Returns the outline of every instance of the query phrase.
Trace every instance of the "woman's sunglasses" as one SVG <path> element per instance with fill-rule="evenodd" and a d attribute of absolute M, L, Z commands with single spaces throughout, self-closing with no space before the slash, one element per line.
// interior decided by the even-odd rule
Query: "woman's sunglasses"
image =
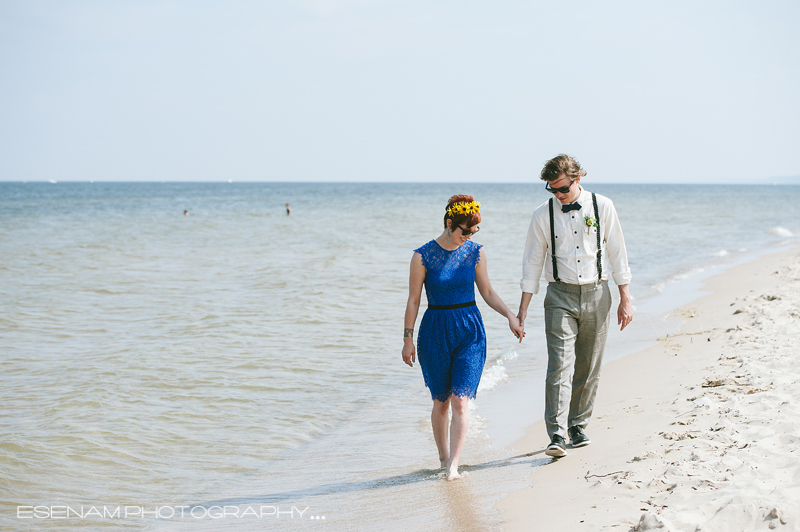
<path fill-rule="evenodd" d="M 547 191 L 552 193 L 554 194 L 559 193 L 566 194 L 570 192 L 570 189 L 575 180 L 572 180 L 568 186 L 563 187 L 551 188 L 548 182 L 545 187 Z"/>
<path fill-rule="evenodd" d="M 459 225 L 458 227 L 461 229 L 462 233 L 465 237 L 470 236 L 476 233 L 480 230 L 480 226 L 476 226 L 474 230 L 471 231 Z"/>

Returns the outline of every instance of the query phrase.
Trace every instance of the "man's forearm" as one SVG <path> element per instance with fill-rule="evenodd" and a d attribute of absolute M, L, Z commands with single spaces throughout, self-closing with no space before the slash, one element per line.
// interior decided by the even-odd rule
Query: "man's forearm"
<path fill-rule="evenodd" d="M 628 283 L 623 285 L 618 285 L 618 288 L 620 296 L 621 301 L 630 301 L 631 297 L 629 291 L 629 287 Z"/>
<path fill-rule="evenodd" d="M 527 292 L 522 292 L 522 294 L 520 304 L 520 311 L 525 310 L 527 310 L 528 307 L 532 298 L 533 293 Z"/>

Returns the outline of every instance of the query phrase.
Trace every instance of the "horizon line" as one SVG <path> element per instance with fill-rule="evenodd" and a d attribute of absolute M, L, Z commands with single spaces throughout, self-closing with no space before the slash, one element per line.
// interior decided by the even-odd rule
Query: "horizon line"
<path fill-rule="evenodd" d="M 52 179 L 32 180 L 6 180 L 0 179 L 0 184 L 8 183 L 12 184 L 73 184 L 77 183 L 90 184 L 96 183 L 105 184 L 113 183 L 128 184 L 138 183 L 147 184 L 417 184 L 446 185 L 450 184 L 465 185 L 471 184 L 486 185 L 540 184 L 541 180 L 519 181 L 367 181 L 338 181 L 300 180 L 285 181 L 275 180 L 88 180 L 84 179 L 80 180 L 69 179 L 59 180 Z M 754 181 L 736 181 L 732 182 L 712 181 L 661 181 L 647 182 L 625 181 L 591 181 L 587 184 L 616 185 L 712 185 L 743 186 L 786 185 L 800 185 L 800 176 L 774 178 L 764 178 Z"/>

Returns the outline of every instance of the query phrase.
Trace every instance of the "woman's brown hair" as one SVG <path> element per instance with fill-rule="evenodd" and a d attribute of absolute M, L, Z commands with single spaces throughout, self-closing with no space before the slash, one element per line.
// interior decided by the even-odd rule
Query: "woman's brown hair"
<path fill-rule="evenodd" d="M 481 222 L 481 216 L 480 212 L 477 212 L 469 214 L 455 214 L 451 215 L 446 212 L 444 218 L 444 227 L 447 227 L 446 221 L 449 219 L 453 220 L 453 225 L 452 229 L 454 230 L 456 225 L 467 228 L 473 227 Z M 469 203 L 474 201 L 474 197 L 470 195 L 454 195 L 449 199 L 446 207 L 446 211 L 450 209 L 453 205 L 460 203 Z"/>

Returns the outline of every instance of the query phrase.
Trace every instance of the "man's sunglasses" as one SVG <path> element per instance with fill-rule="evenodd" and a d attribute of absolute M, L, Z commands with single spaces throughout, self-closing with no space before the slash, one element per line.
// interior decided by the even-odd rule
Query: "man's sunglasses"
<path fill-rule="evenodd" d="M 570 189 L 575 180 L 572 180 L 568 186 L 563 187 L 551 188 L 548 182 L 545 187 L 547 191 L 552 193 L 554 194 L 559 193 L 566 194 L 570 192 Z"/>

